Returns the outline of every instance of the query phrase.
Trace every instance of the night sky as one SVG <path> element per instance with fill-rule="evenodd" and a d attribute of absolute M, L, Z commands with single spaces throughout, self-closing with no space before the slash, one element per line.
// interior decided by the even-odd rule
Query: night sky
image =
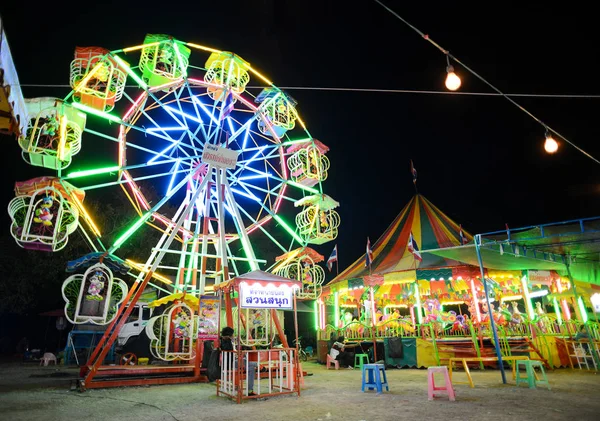
<path fill-rule="evenodd" d="M 418 190 L 470 233 L 502 230 L 505 222 L 514 227 L 600 215 L 600 166 L 563 142 L 557 154 L 550 156 L 543 151 L 544 128 L 503 98 L 431 94 L 341 92 L 288 90 L 299 103 L 298 109 L 313 136 L 330 146 L 331 171 L 323 189 L 341 204 L 342 227 L 337 241 L 317 248 L 327 257 L 336 242 L 339 248 L 340 270 L 363 254 L 367 235 L 374 242 L 415 192 L 410 172 L 411 158 L 418 172 Z M 112 6 L 91 2 L 48 3 L 38 10 L 21 2 L 1 2 L 0 13 L 22 84 L 67 85 L 74 46 L 102 46 L 111 50 L 141 44 L 146 33 L 166 33 L 178 39 L 236 52 L 273 80 L 277 86 L 377 88 L 444 91 L 445 56 L 373 1 L 266 0 L 233 2 L 161 2 L 159 6 L 144 2 L 115 2 Z M 506 2 L 472 8 L 455 3 L 389 1 L 384 2 L 500 89 L 510 93 L 560 94 L 600 94 L 596 16 L 570 3 L 509 6 Z M 600 157 L 597 123 L 600 99 L 518 98 L 519 102 L 546 123 L 595 156 Z M 16 140 L 4 137 L 4 165 L 1 194 L 6 205 L 13 196 L 13 182 L 40 175 L 41 169 L 31 168 L 22 160 Z M 463 68 L 455 66 L 463 81 L 462 92 L 492 92 Z M 64 97 L 70 89 L 22 87 L 26 97 L 49 96 Z M 9 236 L 9 218 L 5 211 L 3 235 Z"/>

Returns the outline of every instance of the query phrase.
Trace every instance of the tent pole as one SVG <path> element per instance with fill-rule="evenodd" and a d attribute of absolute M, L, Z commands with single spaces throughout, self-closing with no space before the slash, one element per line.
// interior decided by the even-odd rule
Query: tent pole
<path fill-rule="evenodd" d="M 482 281 L 484 288 L 485 296 L 488 308 L 490 325 L 493 335 L 494 341 L 494 345 L 496 353 L 498 359 L 498 363 L 501 373 L 503 384 L 507 384 L 506 376 L 503 364 L 499 341 L 495 323 L 492 309 L 489 297 L 488 285 L 485 279 L 485 276 L 483 263 L 480 249 L 481 243 L 481 234 L 476 234 L 474 240 L 481 276 Z"/>

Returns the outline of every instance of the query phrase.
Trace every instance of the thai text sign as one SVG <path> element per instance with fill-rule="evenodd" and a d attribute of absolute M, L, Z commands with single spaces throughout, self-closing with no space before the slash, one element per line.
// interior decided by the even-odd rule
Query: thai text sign
<path fill-rule="evenodd" d="M 530 285 L 534 285 L 538 284 L 545 285 L 551 285 L 552 281 L 552 272 L 544 270 L 528 270 L 528 277 Z"/>
<path fill-rule="evenodd" d="M 230 149 L 224 148 L 214 145 L 206 144 L 203 151 L 202 160 L 205 163 L 221 168 L 233 169 L 237 166 L 238 152 L 234 151 Z"/>
<path fill-rule="evenodd" d="M 293 293 L 293 289 L 286 286 L 282 287 L 264 286 L 259 284 L 249 285 L 242 282 L 239 286 L 241 308 L 262 308 L 285 309 L 293 309 L 292 295 Z"/>
<path fill-rule="evenodd" d="M 200 297 L 199 306 L 198 329 L 198 339 L 207 340 L 216 340 L 219 336 L 218 326 L 219 322 L 220 304 L 219 298 L 214 296 L 203 296 Z"/>

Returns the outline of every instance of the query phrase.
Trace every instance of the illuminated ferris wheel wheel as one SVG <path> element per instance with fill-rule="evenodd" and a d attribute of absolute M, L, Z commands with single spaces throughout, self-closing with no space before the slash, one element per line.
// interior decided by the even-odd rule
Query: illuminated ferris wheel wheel
<path fill-rule="evenodd" d="M 56 175 L 17 183 L 16 196 L 8 207 L 12 220 L 11 232 L 20 246 L 54 252 L 64 247 L 70 234 L 80 226 L 98 254 L 114 256 L 125 242 L 143 228 L 156 229 L 162 233 L 156 244 L 148 244 L 149 256 L 145 262 L 125 262 L 139 274 L 138 281 L 148 275 L 158 284 L 168 283 L 176 290 L 200 295 L 213 286 L 238 274 L 257 269 L 265 263 L 251 241 L 253 232 L 262 232 L 285 256 L 275 268 L 282 273 L 294 273 L 307 284 L 300 298 L 318 298 L 323 275 L 315 268 L 311 277 L 305 274 L 315 264 L 305 251 L 312 244 L 322 244 L 336 238 L 340 220 L 335 209 L 339 204 L 324 193 L 322 186 L 329 170 L 328 147 L 312 137 L 298 113 L 296 101 L 236 54 L 177 40 L 165 35 L 147 35 L 142 45 L 111 51 L 97 47 L 77 47 L 70 71 L 71 92 L 63 99 L 43 98 L 27 100 L 30 121 L 27 132 L 19 139 L 23 157 L 29 164 L 56 170 Z M 126 230 L 114 238 L 105 238 L 84 204 L 86 194 L 106 191 L 118 185 L 130 201 L 136 213 Z M 113 160 L 78 162 L 77 155 L 89 145 Z M 271 233 L 277 225 L 290 236 L 289 243 L 277 240 Z M 288 202 L 297 213 L 295 218 L 281 216 Z M 264 86 L 253 94 L 247 86 L 251 79 Z M 83 278 L 79 301 L 88 289 L 89 281 Z M 152 188 L 160 197 L 153 201 L 147 193 Z M 307 270 L 285 271 L 293 265 Z M 100 324 L 109 322 L 108 311 Z"/>

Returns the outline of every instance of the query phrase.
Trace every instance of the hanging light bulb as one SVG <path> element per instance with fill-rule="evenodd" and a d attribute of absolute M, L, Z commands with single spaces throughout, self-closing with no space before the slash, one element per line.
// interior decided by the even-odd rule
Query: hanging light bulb
<path fill-rule="evenodd" d="M 460 88 L 461 84 L 461 79 L 456 74 L 452 65 L 448 65 L 446 71 L 447 69 L 447 76 L 445 81 L 445 85 L 447 89 L 451 91 L 455 91 Z"/>
<path fill-rule="evenodd" d="M 544 148 L 547 153 L 552 154 L 558 151 L 558 142 L 548 134 L 546 134 L 546 140 L 545 138 Z"/>

